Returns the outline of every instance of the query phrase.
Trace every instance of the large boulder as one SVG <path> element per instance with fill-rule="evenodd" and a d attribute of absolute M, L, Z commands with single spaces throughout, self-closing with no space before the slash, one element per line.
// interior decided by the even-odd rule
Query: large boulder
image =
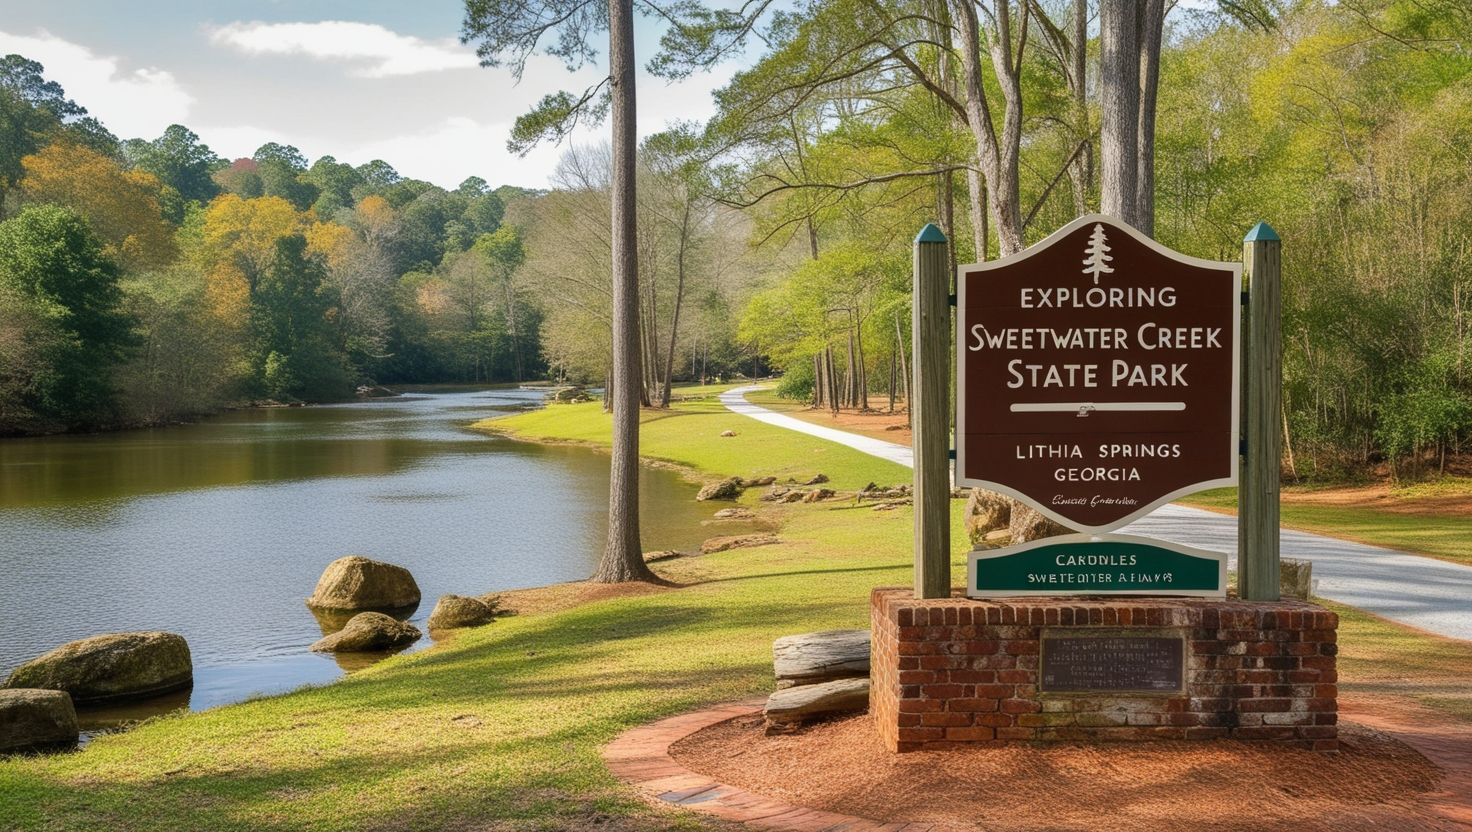
<path fill-rule="evenodd" d="M 743 486 L 743 481 L 738 477 L 732 477 L 717 483 L 711 484 L 704 487 L 697 493 L 696 501 L 722 500 L 734 500 L 740 496 Z"/>
<path fill-rule="evenodd" d="M 1009 526 L 1013 545 L 1051 537 L 1074 533 L 1072 530 L 1047 518 L 1035 510 L 1018 501 L 1012 501 Z"/>
<path fill-rule="evenodd" d="M 415 606 L 421 601 L 421 593 L 411 573 L 405 568 L 359 556 L 349 556 L 333 561 L 321 576 L 313 594 L 306 602 L 309 607 L 320 609 L 341 610 L 397 610 Z"/>
<path fill-rule="evenodd" d="M 498 603 L 491 603 L 478 598 L 447 594 L 440 597 L 427 622 L 427 627 L 432 630 L 442 630 L 472 627 L 491 621 L 497 612 Z"/>
<path fill-rule="evenodd" d="M 63 691 L 40 689 L 0 690 L 0 753 L 36 749 L 74 746 L 79 738 L 78 721 L 70 695 Z"/>
<path fill-rule="evenodd" d="M 793 730 L 809 719 L 834 713 L 864 710 L 869 706 L 870 681 L 867 677 L 836 680 L 822 684 L 799 686 L 776 691 L 769 698 L 764 709 L 766 732 L 770 734 Z"/>
<path fill-rule="evenodd" d="M 972 488 L 968 500 L 964 513 L 965 528 L 972 546 L 980 546 L 990 532 L 1010 527 L 1012 501 L 999 493 L 979 488 Z"/>
<path fill-rule="evenodd" d="M 773 642 L 774 668 L 778 688 L 818 684 L 843 678 L 868 677 L 870 672 L 871 635 L 869 629 L 857 630 L 830 630 L 778 638 Z"/>
<path fill-rule="evenodd" d="M 10 689 L 48 689 L 68 692 L 74 704 L 94 704 L 131 699 L 149 698 L 185 688 L 192 684 L 192 661 L 187 642 L 180 636 L 160 631 L 103 635 L 68 643 L 15 669 L 3 687 Z"/>
<path fill-rule="evenodd" d="M 420 638 L 422 634 L 417 627 L 382 613 L 364 612 L 353 617 L 341 631 L 323 638 L 310 647 L 311 652 L 363 652 L 392 650 L 407 646 Z"/>

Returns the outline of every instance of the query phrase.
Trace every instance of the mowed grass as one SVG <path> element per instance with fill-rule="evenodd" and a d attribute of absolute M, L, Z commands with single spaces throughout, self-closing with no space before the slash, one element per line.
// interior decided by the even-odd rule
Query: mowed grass
<path fill-rule="evenodd" d="M 1340 617 L 1339 640 L 1341 647 L 1339 666 L 1341 695 L 1373 697 L 1394 696 L 1405 697 L 1472 723 L 1472 651 L 1472 643 L 1426 633 L 1402 626 L 1346 605 L 1316 598 L 1315 602 L 1335 611 Z"/>
<path fill-rule="evenodd" d="M 0 758 L 0 828 L 41 830 L 314 829 L 720 829 L 718 822 L 681 810 L 652 807 L 608 774 L 598 750 L 625 729 L 698 706 L 771 692 L 771 640 L 783 635 L 827 628 L 866 627 L 871 587 L 910 583 L 912 515 L 907 507 L 883 513 L 836 503 L 766 508 L 779 526 L 783 544 L 655 564 L 656 570 L 683 588 L 655 589 L 548 614 L 508 617 L 421 653 L 392 659 L 334 684 L 147 723 L 125 733 L 100 737 L 79 754 Z M 840 486 L 904 479 L 896 466 L 691 402 L 670 415 L 655 414 L 646 428 L 646 449 L 664 459 L 701 464 L 711 474 L 826 473 Z M 595 405 L 559 407 L 511 419 L 552 439 L 594 441 L 608 422 Z M 727 428 L 739 431 L 735 441 L 715 436 Z"/>
<path fill-rule="evenodd" d="M 636 587 L 631 594 L 551 612 L 508 617 L 423 652 L 395 658 L 329 686 L 153 721 L 128 732 L 99 738 L 82 753 L 0 759 L 0 828 L 34 830 L 540 830 L 719 829 L 720 822 L 685 810 L 652 805 L 609 775 L 598 751 L 629 727 L 705 705 L 771 692 L 771 640 L 782 635 L 828 628 L 866 627 L 871 588 L 911 583 L 913 517 L 908 506 L 880 513 L 845 502 L 772 506 L 742 498 L 780 527 L 781 544 L 655 564 L 679 588 Z M 701 465 L 708 475 L 770 471 L 822 471 L 847 482 L 897 479 L 884 463 L 825 449 L 820 467 L 807 461 L 817 440 L 789 441 L 765 426 L 694 402 L 679 406 L 680 415 L 653 417 L 645 448 L 662 457 Z M 1345 618 L 1340 638 L 1344 690 L 1415 696 L 1427 705 L 1469 717 L 1455 693 L 1455 676 L 1472 670 L 1472 645 L 1431 637 L 1336 606 Z M 557 440 L 595 441 L 604 417 L 593 407 L 558 407 L 508 420 Z M 952 502 L 955 577 L 965 574 L 959 499 Z M 539 592 L 538 609 L 555 607 L 548 595 L 576 600 L 588 585 L 571 584 Z M 711 433 L 729 428 L 758 439 L 740 453 Z"/>
<path fill-rule="evenodd" d="M 740 416 L 725 409 L 715 396 L 727 387 L 685 388 L 679 391 L 689 396 L 704 390 L 704 398 L 685 400 L 669 411 L 643 410 L 641 424 L 641 457 L 696 468 L 710 475 L 751 477 L 774 475 L 781 483 L 790 478 L 800 483 L 821 472 L 830 478 L 829 488 L 854 491 L 872 481 L 883 486 L 911 481 L 911 470 L 830 442 Z M 597 401 L 572 405 L 562 405 L 477 423 L 476 428 L 512 432 L 518 437 L 535 440 L 577 441 L 603 446 L 611 444 L 612 420 Z M 726 429 L 736 432 L 735 437 L 720 437 Z"/>
<path fill-rule="evenodd" d="M 1472 564 L 1472 515 L 1454 514 L 1431 516 L 1382 511 L 1371 508 L 1283 502 L 1280 511 L 1282 527 L 1399 550 L 1465 564 Z M 1237 493 L 1235 487 L 1204 492 L 1179 500 L 1182 504 L 1236 513 Z"/>

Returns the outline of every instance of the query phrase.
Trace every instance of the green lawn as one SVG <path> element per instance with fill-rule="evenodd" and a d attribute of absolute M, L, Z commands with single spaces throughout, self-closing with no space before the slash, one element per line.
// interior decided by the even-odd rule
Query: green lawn
<path fill-rule="evenodd" d="M 660 563 L 654 567 L 681 588 L 651 589 L 561 610 L 506 618 L 423 652 L 390 660 L 334 684 L 151 722 L 128 732 L 99 738 L 82 753 L 0 760 L 0 828 L 35 830 L 336 830 L 481 829 L 618 830 L 723 828 L 706 816 L 648 804 L 609 775 L 598 750 L 626 728 L 704 705 L 771 691 L 771 641 L 781 635 L 828 628 L 867 626 L 870 588 L 911 582 L 912 515 L 907 507 L 880 513 L 843 502 L 770 506 L 743 498 L 779 525 L 783 544 Z M 706 476 L 765 472 L 798 475 L 821 470 L 843 485 L 902 480 L 902 469 L 810 438 L 796 436 L 720 411 L 712 402 L 692 402 L 647 419 L 644 449 L 655 456 L 701 467 Z M 1344 686 L 1401 684 L 1390 692 L 1410 693 L 1421 677 L 1438 681 L 1472 666 L 1472 645 L 1432 638 L 1347 611 L 1342 647 Z M 606 435 L 607 420 L 594 405 L 556 407 L 503 420 L 524 435 L 593 442 Z M 1427 694 L 1425 703 L 1465 716 L 1463 708 Z M 588 585 L 570 584 L 550 591 L 574 600 Z M 959 552 L 953 564 L 958 577 L 965 558 Z"/>
<path fill-rule="evenodd" d="M 1472 516 L 1460 515 L 1427 517 L 1363 508 L 1284 502 L 1281 507 L 1281 525 L 1285 527 L 1399 550 L 1472 565 Z M 1179 500 L 1183 504 L 1235 512 L 1238 502 L 1235 488 L 1209 491 Z"/>
<path fill-rule="evenodd" d="M 835 489 L 858 489 L 872 481 L 882 485 L 909 482 L 913 474 L 907 467 L 881 460 L 837 444 L 756 421 L 727 411 L 717 400 L 717 393 L 735 385 L 721 387 L 685 388 L 677 392 L 691 396 L 705 390 L 704 398 L 687 400 L 669 411 L 643 411 L 641 427 L 641 456 L 695 468 L 713 475 L 751 477 L 775 474 L 782 483 L 789 477 L 801 482 L 820 472 L 827 475 Z M 510 431 L 523 438 L 583 442 L 607 446 L 611 441 L 611 416 L 602 412 L 599 402 L 557 406 L 478 423 L 479 428 Z M 720 437 L 726 429 L 737 432 L 735 437 Z"/>

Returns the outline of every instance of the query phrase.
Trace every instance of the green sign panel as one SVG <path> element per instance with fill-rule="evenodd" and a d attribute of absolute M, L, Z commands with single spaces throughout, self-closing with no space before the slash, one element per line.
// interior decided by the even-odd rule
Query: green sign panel
<path fill-rule="evenodd" d="M 974 598 L 1068 595 L 1152 595 L 1226 597 L 1227 554 L 1129 535 L 1095 535 L 1077 534 L 1055 537 L 1001 549 L 971 551 L 968 560 L 968 596 Z"/>

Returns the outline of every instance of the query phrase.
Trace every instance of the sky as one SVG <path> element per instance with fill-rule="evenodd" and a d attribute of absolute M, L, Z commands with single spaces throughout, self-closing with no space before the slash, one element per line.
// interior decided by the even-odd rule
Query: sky
<path fill-rule="evenodd" d="M 457 42 L 464 14 L 459 0 L 0 0 L 0 54 L 18 53 L 45 65 L 46 75 L 121 138 L 157 138 L 170 124 L 184 124 L 222 158 L 247 157 L 268 140 L 295 146 L 311 161 L 325 154 L 355 165 L 382 158 L 404 175 L 451 188 L 473 174 L 497 186 L 545 187 L 562 149 L 547 143 L 520 159 L 505 149 L 511 124 L 545 95 L 564 89 L 579 93 L 607 71 L 589 67 L 571 74 L 556 58 L 533 56 L 519 85 L 506 68 L 481 68 L 471 48 Z M 705 120 L 715 112 L 710 93 L 727 84 L 739 65 L 726 64 L 673 85 L 641 72 L 638 89 L 640 136 L 659 132 L 677 120 Z M 638 21 L 636 51 L 642 63 L 654 53 L 659 32 L 650 21 Z M 573 142 L 598 142 L 608 134 L 606 125 L 574 134 Z"/>

